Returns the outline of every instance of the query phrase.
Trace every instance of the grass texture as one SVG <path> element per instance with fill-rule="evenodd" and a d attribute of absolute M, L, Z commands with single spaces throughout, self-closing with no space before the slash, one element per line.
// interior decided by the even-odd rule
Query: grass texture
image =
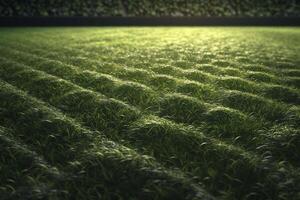
<path fill-rule="evenodd" d="M 264 199 L 296 200 L 300 198 L 300 28 L 178 28 L 174 27 L 166 28 L 116 28 L 0 28 L 0 199 L 205 199 L 209 200 L 218 199 Z"/>

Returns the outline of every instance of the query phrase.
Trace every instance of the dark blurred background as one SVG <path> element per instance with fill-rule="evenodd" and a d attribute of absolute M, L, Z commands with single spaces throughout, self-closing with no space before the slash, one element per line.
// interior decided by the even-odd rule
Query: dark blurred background
<path fill-rule="evenodd" d="M 300 0 L 0 0 L 0 17 L 18 16 L 23 17 L 36 16 L 54 16 L 58 17 L 85 16 L 91 17 L 120 16 L 129 17 L 152 16 L 159 17 L 164 16 L 172 16 L 177 17 L 186 16 L 209 17 L 286 17 L 300 17 Z"/>

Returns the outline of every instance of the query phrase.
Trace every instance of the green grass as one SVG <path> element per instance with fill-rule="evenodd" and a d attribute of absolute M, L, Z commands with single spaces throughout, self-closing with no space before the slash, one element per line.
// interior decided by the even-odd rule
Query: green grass
<path fill-rule="evenodd" d="M 300 28 L 163 28 L 114 28 L 0 28 L 0 199 L 224 199 L 268 199 L 295 200 L 300 198 L 300 55 Z"/>

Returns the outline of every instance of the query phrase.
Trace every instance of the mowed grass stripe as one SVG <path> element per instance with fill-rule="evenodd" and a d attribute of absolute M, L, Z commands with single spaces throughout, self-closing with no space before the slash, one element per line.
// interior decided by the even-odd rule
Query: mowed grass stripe
<path fill-rule="evenodd" d="M 108 32 L 104 30 L 98 31 L 99 36 L 93 35 L 93 37 L 89 36 L 89 37 L 82 37 L 81 32 L 77 35 L 69 38 L 66 34 L 59 31 L 54 35 L 50 35 L 46 33 L 40 33 L 32 32 L 28 35 L 34 35 L 35 37 L 34 41 L 29 38 L 31 37 L 21 38 L 22 43 L 25 41 L 31 45 L 39 46 L 46 39 L 48 40 L 47 47 L 53 48 L 48 50 L 58 51 L 58 45 L 57 38 L 64 38 L 64 40 L 58 42 L 60 43 L 63 42 L 62 48 L 68 50 L 68 55 L 72 55 L 75 49 L 82 55 L 86 55 L 85 51 L 81 50 L 86 48 L 94 51 L 89 51 L 88 55 L 92 57 L 93 55 L 97 56 L 100 55 L 96 53 L 95 50 L 102 50 L 99 48 L 103 48 L 103 46 L 97 46 L 97 44 L 109 44 L 109 43 L 113 37 L 125 39 L 133 35 L 141 36 L 141 33 L 137 34 L 138 30 L 133 30 L 129 30 L 125 30 L 129 33 L 121 37 L 119 36 L 125 31 L 118 31 L 117 29 L 115 34 L 111 34 L 108 36 L 104 36 L 100 34 Z M 220 65 L 224 67 L 231 64 L 236 64 L 231 61 L 224 61 L 214 60 L 212 63 Z M 240 52 L 234 52 L 239 55 L 240 60 L 244 60 L 250 63 L 254 63 L 249 59 L 240 55 Z M 130 47 L 141 46 L 138 42 L 133 44 L 126 42 L 126 45 Z M 209 58 L 214 58 L 212 57 L 217 55 L 214 55 L 209 52 L 203 55 Z M 110 52 L 110 47 L 105 47 L 101 52 L 107 51 Z M 277 70 L 279 69 L 263 66 L 271 71 Z M 160 37 L 156 38 L 156 34 L 152 34 L 151 37 L 157 39 L 155 40 L 160 40 Z M 146 42 L 142 46 L 148 45 L 147 44 L 153 42 L 149 40 L 150 41 Z M 196 58 L 192 53 L 193 56 L 189 56 L 190 59 Z M 118 40 L 115 40 L 113 44 L 118 44 Z M 282 69 L 280 69 L 278 74 L 282 74 Z M 86 36 L 88 35 L 88 32 L 82 33 Z M 147 35 L 146 32 L 143 32 L 142 35 Z M 102 40 L 104 41 L 104 43 L 98 42 Z M 168 55 L 171 51 L 164 55 L 164 56 Z M 231 58 L 229 54 L 229 56 L 222 56 Z M 253 66 L 255 70 L 258 67 Z M 112 49 L 116 46 L 112 45 Z M 251 51 L 250 47 L 247 51 Z M 209 41 L 204 44 L 209 44 Z M 202 46 L 206 49 L 208 47 Z M 20 39 L 15 37 L 15 39 Z M 256 57 L 260 57 L 255 55 Z M 179 32 L 178 30 L 175 31 Z"/>
<path fill-rule="evenodd" d="M 241 144 L 249 148 L 248 140 L 252 140 L 252 149 L 256 149 L 259 145 L 255 140 L 261 141 L 263 138 L 256 134 L 257 130 L 267 124 L 261 124 L 256 121 L 234 110 L 232 110 L 215 105 L 206 104 L 194 98 L 176 94 L 170 94 L 156 100 L 156 102 L 151 102 L 145 105 L 148 110 L 152 110 L 159 115 L 179 122 L 190 123 L 203 126 L 202 130 L 207 131 L 206 135 L 214 134 L 218 136 L 218 137 L 223 136 L 223 138 L 231 138 L 231 142 L 238 144 Z M 82 86 L 99 91 L 106 95 L 110 95 L 110 97 L 116 97 L 120 96 L 118 88 L 122 87 L 122 81 L 105 76 L 96 76 L 96 74 L 85 71 L 83 74 L 73 67 L 64 65 L 60 67 L 60 63 L 54 63 L 50 64 L 41 62 L 37 68 L 58 76 L 65 78 Z M 125 94 L 121 93 L 121 96 L 129 97 Z M 135 105 L 136 101 L 128 101 Z M 280 158 L 287 157 L 280 154 Z M 150 96 L 141 94 L 140 96 Z M 279 153 L 275 152 L 275 157 Z M 65 71 L 65 73 L 63 69 L 69 69 Z M 124 88 L 128 89 L 128 85 Z M 113 94 L 117 91 L 116 95 Z M 146 103 L 143 100 L 142 103 Z M 236 139 L 237 136 L 239 140 Z"/>
<path fill-rule="evenodd" d="M 230 174 L 228 178 L 222 174 L 218 174 L 222 177 L 215 176 L 213 177 L 217 179 L 213 179 L 211 187 L 215 190 L 217 180 L 220 178 L 221 182 L 225 181 L 225 184 L 219 184 L 223 186 L 228 184 L 231 189 L 233 183 L 234 185 L 240 176 L 232 180 L 230 177 L 236 177 L 235 173 L 251 173 L 254 180 L 252 181 L 258 181 L 255 179 L 262 179 L 268 182 L 268 179 L 264 176 L 268 174 L 268 170 L 264 172 L 264 168 L 265 164 L 270 165 L 270 163 L 264 163 L 261 165 L 262 169 L 258 168 L 256 161 L 254 165 L 255 166 L 251 165 L 252 161 L 247 161 L 248 159 L 252 160 L 252 158 L 243 157 L 242 153 L 236 150 L 229 150 L 233 147 L 227 148 L 229 147 L 220 144 L 220 142 L 213 140 L 209 141 L 209 140 L 204 138 L 199 141 L 199 137 L 196 147 L 198 146 L 199 149 L 195 155 L 195 159 L 199 159 L 200 153 L 208 155 L 208 151 L 209 152 L 213 153 L 213 156 L 209 156 L 210 159 L 212 157 L 214 165 L 210 164 L 212 168 L 217 167 L 217 169 L 212 171 L 226 171 Z M 48 84 L 49 85 L 56 86 L 51 83 L 57 82 L 60 84 L 67 83 L 66 81 L 61 81 L 58 79 L 50 76 L 37 71 L 31 69 L 27 67 L 15 66 L 14 67 L 10 66 L 7 70 L 13 70 L 8 73 L 1 73 L 7 75 L 3 77 L 13 83 L 16 84 L 20 87 L 25 88 L 31 93 L 41 98 L 47 98 L 44 100 L 51 102 L 51 99 L 58 95 L 60 93 L 64 93 L 64 90 L 59 91 L 60 86 L 55 88 L 47 87 L 48 90 L 45 93 L 43 88 Z M 182 148 L 186 148 L 186 151 L 181 150 L 176 150 L 177 155 L 175 155 L 180 157 L 180 153 L 184 153 L 184 157 L 186 157 L 186 152 L 192 152 L 198 150 L 191 146 L 192 142 L 196 142 L 198 137 L 194 137 L 190 141 L 189 139 L 190 143 L 176 145 L 176 142 L 182 140 L 177 140 L 172 132 L 179 131 L 178 128 L 175 128 L 175 131 L 171 131 L 171 133 L 173 137 L 167 137 L 168 140 L 172 139 L 171 142 L 175 145 Z M 153 150 L 157 150 L 158 152 L 157 154 L 161 156 L 162 146 L 157 147 L 153 149 L 153 144 L 155 144 L 159 141 L 144 140 L 138 140 L 137 136 L 145 136 L 140 134 L 141 131 L 138 131 L 139 134 L 130 134 L 131 138 L 134 136 L 134 142 L 143 142 L 143 147 L 150 145 L 149 147 Z M 232 169 L 226 169 L 227 166 L 231 167 L 231 165 L 226 162 L 235 162 L 243 160 L 238 168 L 239 170 L 231 172 Z M 66 107 L 59 106 L 59 97 L 56 97 L 57 106 L 64 110 L 64 111 L 69 112 L 68 107 L 74 107 L 79 105 L 77 101 L 75 106 L 74 104 L 65 105 Z M 211 170 L 207 170 L 207 166 L 204 166 L 204 170 L 199 170 L 199 172 L 207 174 L 207 173 L 211 173 Z M 198 145 L 206 142 L 209 142 L 209 144 L 206 148 L 206 152 L 203 152 L 203 145 Z M 79 115 L 77 116 L 89 114 L 82 109 L 78 109 L 82 112 L 74 115 L 74 116 Z M 167 127 L 170 127 L 164 129 L 168 130 L 168 129 L 172 130 L 172 127 L 177 127 L 175 124 L 172 126 L 172 122 L 169 126 L 167 122 Z M 237 158 L 233 160 L 229 159 L 225 159 L 227 154 L 230 158 L 237 157 Z M 213 166 L 217 163 L 221 161 L 225 163 L 220 163 L 220 166 Z M 271 187 L 278 187 L 275 185 L 271 185 L 269 182 L 267 185 Z M 166 146 L 167 150 L 166 152 L 170 152 L 169 146 Z M 158 132 L 152 132 L 156 134 L 159 133 L 161 136 L 162 132 L 160 131 Z M 244 191 L 238 190 L 242 193 L 237 194 L 242 196 Z M 215 152 L 215 148 L 219 149 L 226 148 L 223 150 L 218 150 Z M 93 120 L 94 118 L 87 117 L 89 120 Z M 195 135 L 199 133 L 197 133 L 187 132 Z M 86 99 L 79 98 L 77 99 L 81 99 L 81 102 Z M 150 126 L 150 130 L 153 130 L 152 126 Z M 221 155 L 223 151 L 226 155 Z M 280 173 L 279 171 L 275 171 L 275 173 Z M 81 103 L 81 107 L 85 105 Z M 168 134 L 164 134 L 165 138 Z M 212 145 L 216 147 L 212 149 Z M 206 160 L 206 156 L 202 157 Z M 189 165 L 191 163 L 183 163 Z M 39 81 L 44 80 L 44 83 Z M 146 145 L 145 142 L 150 142 Z M 244 163 L 249 163 L 245 166 Z M 69 86 L 71 87 L 71 84 L 68 83 Z M 26 72 L 26 71 L 28 71 L 28 76 Z M 146 120 L 147 123 L 150 120 Z M 91 126 L 94 124 L 88 124 Z M 183 134 L 179 134 L 180 137 Z M 248 188 L 251 190 L 254 188 Z M 186 135 L 183 137 L 187 138 Z M 272 169 L 274 166 L 271 165 Z M 133 130 L 138 130 L 137 128 Z M 164 139 L 163 137 L 159 139 Z M 214 159 L 217 157 L 219 159 Z M 242 182 L 246 181 L 241 180 Z M 36 80 L 39 82 L 38 84 Z M 53 91 L 56 90 L 56 92 Z M 52 96 L 47 95 L 53 95 Z M 250 167 L 250 169 L 247 168 Z M 64 94 L 63 97 L 64 99 Z M 88 96 L 91 97 L 93 96 Z M 225 165 L 225 169 L 224 168 Z"/>
<path fill-rule="evenodd" d="M 268 107 L 275 107 L 272 109 L 264 109 L 264 105 L 269 105 L 269 101 L 262 101 L 267 103 L 259 103 L 261 102 L 261 98 L 253 98 L 256 96 L 250 96 L 249 101 L 254 104 L 259 104 L 257 105 L 258 107 L 257 108 L 253 108 L 253 106 L 246 106 L 246 111 L 250 113 L 258 111 L 263 110 L 263 112 L 258 113 L 258 116 L 262 115 L 267 117 L 272 120 L 276 120 L 279 118 L 281 121 L 283 116 L 286 114 L 279 114 L 284 110 L 288 110 L 287 108 L 281 107 L 281 108 L 277 105 L 273 103 Z M 187 89 L 187 93 L 191 92 L 198 91 L 203 92 L 203 90 L 199 90 L 198 85 L 198 84 L 189 83 L 187 84 L 183 84 L 182 88 L 179 88 L 179 92 L 186 91 Z M 169 85 L 173 83 L 172 82 L 168 82 L 168 81 L 167 77 L 163 76 L 164 77 L 158 77 L 154 80 L 157 80 L 152 82 L 156 83 L 158 80 L 166 81 L 168 83 L 167 86 L 171 86 Z M 142 77 L 145 79 L 147 79 L 138 72 L 136 76 L 137 77 Z M 112 71 L 111 67 L 108 67 L 108 71 Z M 229 106 L 233 107 L 237 105 L 233 105 L 229 104 Z M 173 81 L 174 85 L 176 84 L 176 80 Z M 200 96 L 208 96 L 206 95 L 200 94 L 202 95 Z M 132 75 L 131 71 L 129 75 Z M 238 102 L 239 105 L 242 102 Z M 122 71 L 121 67 L 119 70 Z M 246 98 L 243 98 L 247 100 L 247 95 Z M 157 84 L 155 85 L 161 85 L 159 84 L 155 83 Z M 228 94 L 232 94 L 231 92 Z M 203 93 L 206 94 L 208 93 Z"/>
<path fill-rule="evenodd" d="M 53 45 L 48 45 L 51 43 L 49 42 L 47 47 L 51 46 L 55 52 L 60 51 L 64 54 L 59 55 L 61 56 L 65 55 L 76 57 L 77 60 L 74 62 L 79 62 L 85 59 L 86 58 L 82 55 L 88 55 L 88 59 L 91 60 L 91 59 L 100 56 L 93 51 L 86 52 L 81 49 L 85 49 L 81 46 L 80 49 L 75 48 L 69 49 L 69 51 L 64 51 L 60 50 L 63 49 L 68 50 L 68 47 L 63 46 L 62 48 L 57 49 L 57 43 L 54 43 L 56 47 L 52 44 Z M 212 63 L 223 66 L 222 68 L 216 68 L 219 70 L 214 70 L 214 73 L 221 71 L 228 70 L 228 75 L 233 76 L 231 75 L 240 74 L 237 70 L 242 70 L 246 69 L 246 75 L 248 75 L 249 69 L 253 68 L 257 67 L 256 73 L 260 73 L 258 72 L 261 71 L 257 65 L 255 66 L 245 66 L 241 67 L 238 65 L 244 65 L 241 63 L 237 64 L 231 61 L 216 61 Z M 255 80 L 265 80 L 264 75 L 260 74 L 257 77 L 255 73 L 252 77 Z M 281 76 L 283 72 L 287 70 L 285 69 L 280 69 L 280 71 L 276 74 Z M 183 70 L 184 71 L 194 71 L 196 67 L 186 70 L 186 66 Z M 39 49 L 34 52 L 45 52 L 44 50 L 40 49 Z M 262 70 L 269 73 L 275 68 L 267 68 L 271 70 L 271 71 L 268 71 Z M 276 83 L 283 83 L 286 81 L 282 80 L 281 80 Z M 51 53 L 50 56 L 55 56 L 56 53 Z M 215 66 L 213 65 L 212 64 L 210 68 L 209 66 L 209 71 L 213 67 Z M 234 66 L 234 68 L 231 68 L 227 69 L 228 67 L 229 66 Z M 134 66 L 134 63 L 130 63 L 130 66 Z M 197 62 L 196 63 L 191 65 L 195 66 L 193 65 L 198 66 Z M 74 53 L 75 51 L 79 52 L 75 55 Z M 124 63 L 120 63 L 118 64 L 124 65 Z M 171 67 L 167 64 L 167 68 Z M 204 68 L 200 64 L 200 68 Z M 34 45 L 39 47 L 39 44 Z M 224 73 L 219 74 L 224 76 Z M 296 70 L 293 68 L 289 70 Z M 29 42 L 33 43 L 33 42 L 29 40 Z M 172 65 L 171 68 L 175 68 Z M 281 63 L 286 65 L 284 62 Z M 152 68 L 152 65 L 149 66 Z M 144 65 L 144 67 L 146 66 L 148 65 Z"/>
<path fill-rule="evenodd" d="M 230 98 L 230 95 L 233 94 L 231 91 L 227 92 L 221 90 L 215 91 L 216 89 L 210 87 L 210 85 L 203 85 L 196 82 L 191 81 L 187 81 L 183 79 L 178 79 L 171 76 L 163 75 L 154 75 L 148 71 L 144 71 L 128 70 L 118 66 L 114 66 L 101 66 L 101 72 L 103 71 L 103 67 L 105 72 L 114 75 L 118 77 L 140 82 L 143 84 L 147 84 L 153 89 L 157 91 L 170 92 L 178 92 L 183 93 L 194 96 L 201 99 L 205 98 L 206 99 L 215 101 L 219 99 L 215 97 L 224 97 L 216 103 L 222 103 L 229 107 L 238 109 L 245 112 L 257 114 L 259 117 L 263 116 L 272 121 L 281 119 L 279 120 L 284 121 L 285 111 L 288 110 L 287 105 L 282 104 L 254 96 L 250 94 L 250 96 L 245 93 L 238 93 L 244 96 L 243 98 L 258 107 L 248 106 L 243 107 L 239 106 L 242 102 L 238 101 L 238 105 L 225 103 L 229 101 L 225 98 Z M 91 66 L 91 70 L 95 70 L 100 71 L 92 65 L 86 65 Z M 298 112 L 296 108 L 289 112 Z M 269 110 L 267 105 L 271 105 L 269 107 L 273 107 L 273 109 Z M 285 95 L 289 98 L 295 99 L 289 95 Z M 263 111 L 258 113 L 255 111 Z M 233 98 L 237 97 L 235 94 Z M 264 107 L 265 104 L 267 107 Z"/>
<path fill-rule="evenodd" d="M 148 110 L 152 110 L 159 115 L 179 122 L 190 123 L 204 127 L 202 129 L 207 135 L 212 134 L 226 138 L 231 138 L 230 141 L 259 152 L 259 153 L 267 151 L 265 149 L 271 150 L 274 157 L 280 160 L 285 160 L 286 159 L 297 165 L 298 155 L 299 155 L 296 147 L 298 140 L 294 130 L 292 128 L 290 133 L 285 131 L 287 135 L 282 135 L 281 138 L 286 137 L 291 139 L 293 145 L 285 148 L 291 148 L 287 151 L 276 151 L 273 147 L 272 142 L 275 138 L 272 137 L 267 133 L 258 130 L 263 127 L 266 128 L 267 124 L 258 123 L 256 119 L 250 118 L 234 110 L 232 110 L 215 105 L 206 104 L 190 97 L 186 97 L 183 95 L 169 94 L 154 102 L 149 98 L 147 102 L 144 101 L 144 98 L 140 98 Z M 58 62 L 48 62 L 46 59 L 46 62 L 39 62 L 37 68 L 44 70 L 50 73 L 67 79 L 80 85 L 103 93 L 112 97 L 122 98 L 122 96 L 126 98 L 125 101 L 129 97 L 128 93 L 119 93 L 119 88 L 123 87 L 121 80 L 107 76 L 96 76 L 101 75 L 85 71 L 82 76 L 81 70 L 75 67 L 64 65 Z M 141 97 L 154 97 L 153 93 L 142 95 L 146 88 L 142 86 L 143 90 L 139 93 Z M 135 105 L 140 99 L 134 100 L 136 96 L 132 96 L 133 101 L 128 100 Z M 128 91 L 130 85 L 125 84 L 126 91 Z M 137 94 L 137 90 L 130 90 L 133 94 Z M 262 145 L 267 142 L 268 142 L 270 146 Z M 273 125 L 268 125 L 271 130 Z M 251 144 L 249 144 L 248 140 L 252 140 Z M 278 138 L 277 136 L 276 141 L 281 140 Z M 262 146 L 266 148 L 257 148 Z M 135 86 L 133 83 L 131 86 Z"/>
<path fill-rule="evenodd" d="M 153 72 L 158 75 L 159 79 L 166 77 L 170 77 L 169 83 L 174 76 L 176 79 L 184 82 L 184 79 L 190 80 L 214 86 L 215 90 L 220 87 L 225 89 L 238 90 L 255 94 L 259 94 L 272 99 L 288 103 L 299 105 L 300 101 L 300 94 L 299 90 L 287 86 L 283 86 L 279 84 L 273 84 L 263 83 L 257 84 L 256 82 L 238 77 L 231 76 L 221 77 L 217 75 L 211 74 L 203 73 L 196 69 L 192 69 L 188 70 L 177 67 L 169 66 L 165 66 L 161 66 L 154 67 L 154 71 L 151 66 L 148 70 L 150 73 Z M 42 56 L 50 57 L 49 56 L 64 62 L 68 61 L 68 63 L 78 66 L 78 62 L 82 66 L 86 66 L 88 65 L 93 66 L 102 65 L 96 60 L 89 57 L 83 57 L 82 55 L 62 57 L 67 52 L 62 52 L 62 54 L 58 53 L 48 53 L 48 51 L 38 49 L 38 51 L 33 52 L 43 52 Z M 133 70 L 138 69 L 142 70 L 146 67 L 143 66 L 135 68 L 125 66 L 127 69 L 131 69 Z M 73 59 L 73 61 L 69 61 L 67 60 Z M 78 61 L 78 56 L 80 56 Z M 153 80 L 154 82 L 157 80 Z"/>
<path fill-rule="evenodd" d="M 281 80 L 274 84 L 262 83 L 258 84 L 252 80 L 248 80 L 242 79 L 245 77 L 233 76 L 235 74 L 230 74 L 225 77 L 219 77 L 225 74 L 218 74 L 212 73 L 210 74 L 201 72 L 196 67 L 188 69 L 183 69 L 179 67 L 175 67 L 170 65 L 162 65 L 152 66 L 152 64 L 147 70 L 152 71 L 160 75 L 170 75 L 176 78 L 185 79 L 207 84 L 212 84 L 218 87 L 223 87 L 227 89 L 232 89 L 244 91 L 244 92 L 257 93 L 261 94 L 269 98 L 277 99 L 284 102 L 291 103 L 299 104 L 299 91 L 293 88 L 286 86 L 282 86 L 280 85 L 285 82 Z M 90 65 L 99 65 L 96 60 L 92 60 L 91 57 L 86 57 L 80 56 L 80 60 L 77 60 L 78 55 L 70 57 L 69 55 L 67 59 L 73 58 L 77 61 L 70 62 L 72 65 L 78 61 L 84 65 L 86 61 Z M 135 67 L 135 69 L 147 69 L 144 65 Z M 50 55 L 55 59 L 54 53 Z M 125 65 L 120 63 L 121 67 Z M 233 69 L 231 67 L 231 72 Z M 64 52 L 61 53 L 64 54 Z M 281 84 L 278 83 L 281 82 Z"/>
<path fill-rule="evenodd" d="M 161 167 L 154 160 L 136 153 L 135 151 L 107 139 L 101 133 L 89 130 L 83 127 L 74 120 L 69 118 L 55 109 L 54 110 L 46 104 L 29 96 L 25 93 L 6 83 L 1 80 L 1 98 L 0 105 L 2 110 L 6 109 L 10 111 L 1 112 L 1 118 L 6 126 L 13 126 L 15 130 L 15 134 L 21 138 L 27 145 L 34 149 L 42 155 L 54 166 L 61 170 L 67 171 L 71 176 L 62 179 L 59 183 L 55 182 L 51 183 L 65 189 L 62 198 L 106 198 L 117 197 L 123 194 L 126 198 L 161 199 L 161 198 L 172 199 L 178 197 L 186 199 L 194 199 L 211 198 L 200 187 L 181 176 L 179 171 L 175 172 L 169 171 Z M 52 152 L 59 149 L 55 147 L 49 148 L 53 145 L 61 146 L 61 150 L 64 154 Z M 113 187 L 107 188 L 107 184 L 113 185 Z M 59 158 L 66 155 L 64 159 Z M 13 111 L 13 116 L 9 114 Z"/>

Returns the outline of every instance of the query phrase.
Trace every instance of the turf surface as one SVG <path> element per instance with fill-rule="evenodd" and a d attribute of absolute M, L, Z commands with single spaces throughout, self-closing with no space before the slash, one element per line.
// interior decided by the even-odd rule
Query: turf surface
<path fill-rule="evenodd" d="M 300 199 L 300 37 L 300 28 L 173 28 L 26 28 L 0 29 L 0 199 L 193 199 Z"/>

